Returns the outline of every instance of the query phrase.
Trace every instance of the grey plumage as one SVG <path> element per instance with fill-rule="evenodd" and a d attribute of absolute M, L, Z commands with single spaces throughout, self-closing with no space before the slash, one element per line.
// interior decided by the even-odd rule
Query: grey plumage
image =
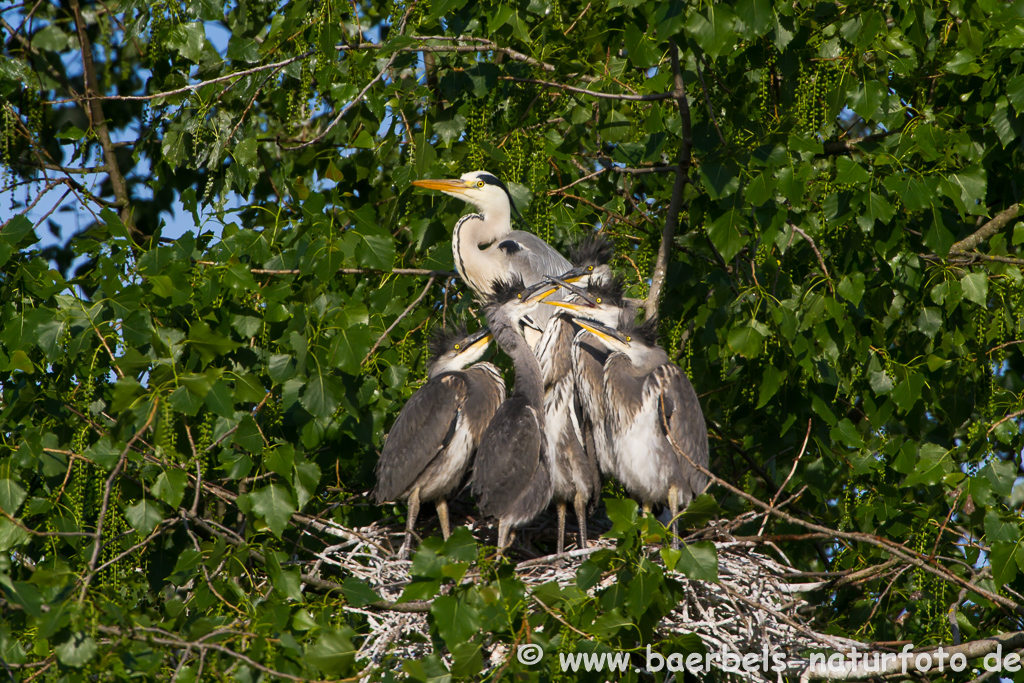
<path fill-rule="evenodd" d="M 492 283 L 518 277 L 527 287 L 541 282 L 545 275 L 559 275 L 571 269 L 571 264 L 549 244 L 532 233 L 512 229 L 512 214 L 517 211 L 507 187 L 495 175 L 482 171 L 474 171 L 463 175 L 459 180 L 417 180 L 412 183 L 419 187 L 438 190 L 473 204 L 480 212 L 462 216 L 454 228 L 452 242 L 454 260 L 459 275 L 479 297 L 485 298 L 492 293 Z M 551 314 L 550 310 L 544 309 L 535 312 L 540 318 L 536 321 L 543 328 Z"/>
<path fill-rule="evenodd" d="M 599 494 L 601 481 L 593 448 L 587 451 L 576 400 L 571 351 L 576 329 L 566 315 L 556 315 L 549 320 L 546 330 L 535 350 L 540 364 L 544 384 L 545 450 L 552 481 L 552 495 L 557 507 L 558 519 L 557 553 L 561 554 L 564 549 L 564 526 L 567 505 L 572 502 L 580 531 L 579 548 L 587 547 L 586 519 L 588 506 Z"/>
<path fill-rule="evenodd" d="M 504 383 L 497 368 L 490 363 L 481 362 L 468 367 L 482 356 L 491 338 L 487 329 L 467 336 L 464 328 L 432 340 L 434 352 L 428 371 L 428 382 L 409 399 L 389 433 L 376 468 L 377 484 L 373 494 L 378 503 L 393 500 L 408 500 L 407 534 L 399 555 L 407 557 L 420 502 L 427 501 L 436 503 L 443 534 L 447 538 L 450 532 L 447 513 L 447 498 L 463 480 L 471 464 L 473 454 L 488 424 L 505 397 Z"/>
<path fill-rule="evenodd" d="M 485 309 L 490 327 L 499 346 L 512 358 L 516 373 L 515 387 L 512 395 L 501 404 L 482 438 L 473 468 L 472 489 L 482 513 L 498 518 L 498 548 L 501 553 L 508 544 L 510 530 L 531 521 L 547 506 L 551 498 L 551 481 L 544 440 L 543 384 L 539 362 L 518 330 L 520 320 L 531 313 L 539 301 L 523 288 L 521 280 L 514 279 L 494 286 Z"/>
<path fill-rule="evenodd" d="M 613 474 L 631 494 L 639 498 L 647 510 L 653 502 L 667 503 L 673 518 L 707 485 L 707 477 L 693 465 L 707 468 L 709 460 L 706 426 L 697 395 L 688 379 L 656 342 L 656 327 L 653 321 L 638 326 L 627 321 L 617 331 L 606 326 L 580 320 L 580 324 L 610 351 L 603 368 L 603 394 L 608 444 L 613 454 Z"/>

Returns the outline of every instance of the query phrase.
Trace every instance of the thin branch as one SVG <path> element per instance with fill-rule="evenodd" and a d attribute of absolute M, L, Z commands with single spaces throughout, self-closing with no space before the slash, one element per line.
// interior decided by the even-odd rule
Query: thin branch
<path fill-rule="evenodd" d="M 687 95 L 679 63 L 678 49 L 674 41 L 669 40 L 670 54 L 674 80 L 674 89 L 671 94 L 676 100 L 681 120 L 681 143 L 677 170 L 665 223 L 652 277 L 652 282 L 645 306 L 647 320 L 657 317 L 660 297 L 663 288 L 676 231 L 678 227 L 684 187 L 689 180 L 688 176 L 692 160 L 692 127 Z"/>
<path fill-rule="evenodd" d="M 432 287 L 435 281 L 435 277 L 431 275 L 426 285 L 419 295 L 392 323 L 376 341 L 365 356 L 361 364 L 365 364 L 372 356 L 382 342 L 407 315 L 418 306 Z"/>
<path fill-rule="evenodd" d="M 791 469 L 789 473 L 774 495 L 771 503 L 771 507 L 775 507 L 786 486 L 794 475 L 798 465 L 805 451 L 811 430 L 813 420 L 809 419 L 807 428 L 803 442 L 799 452 L 794 461 Z M 758 533 L 760 537 L 767 523 L 768 515 L 764 515 L 761 527 Z"/>
<path fill-rule="evenodd" d="M 861 143 L 878 141 L 893 135 L 902 133 L 905 126 L 897 129 L 884 131 L 864 136 L 852 138 L 847 140 L 827 141 L 823 143 L 823 153 L 817 156 L 821 157 L 850 154 L 856 150 L 854 146 Z"/>
<path fill-rule="evenodd" d="M 806 241 L 809 243 L 818 260 L 820 266 L 829 284 L 830 288 L 834 295 L 834 287 L 832 283 L 832 279 L 830 275 L 822 255 L 813 239 L 803 230 L 794 224 L 790 224 L 790 227 Z"/>
<path fill-rule="evenodd" d="M 1024 414 L 1024 409 L 1023 409 L 1007 415 L 992 425 L 987 431 L 986 436 L 990 435 L 998 426 L 1007 421 L 1018 417 Z"/>
<path fill-rule="evenodd" d="M 281 149 L 291 151 L 302 149 L 308 147 L 317 143 L 324 139 L 327 135 L 341 120 L 352 108 L 356 104 L 360 102 L 373 85 L 382 80 L 396 60 L 400 52 L 395 52 L 389 58 L 387 62 L 381 69 L 374 78 L 370 80 L 360 92 L 348 102 L 328 125 L 317 135 L 313 138 L 293 146 L 284 145 L 279 140 L 278 144 Z"/>
<path fill-rule="evenodd" d="M 88 570 L 82 581 L 82 586 L 79 598 L 80 605 L 84 600 L 90 584 L 97 572 L 97 566 L 102 545 L 102 536 L 105 519 L 109 509 L 111 492 L 115 481 L 122 469 L 132 446 L 151 425 L 155 417 L 160 400 L 155 398 L 148 419 L 130 439 L 121 453 L 115 466 L 108 477 L 104 488 L 101 506 L 97 517 L 92 554 L 88 564 Z"/>
<path fill-rule="evenodd" d="M 1000 349 L 1004 349 L 1008 346 L 1012 346 L 1015 344 L 1024 344 L 1024 339 L 1015 339 L 1015 340 L 1006 342 L 1005 344 L 1001 344 L 998 346 L 993 346 L 992 348 L 985 352 L 986 356 L 994 353 Z"/>
<path fill-rule="evenodd" d="M 1020 212 L 1020 204 L 1016 203 L 1000 212 L 975 232 L 951 246 L 949 254 L 963 253 L 976 248 L 978 244 L 999 232 L 1011 222 Z"/>
<path fill-rule="evenodd" d="M 550 87 L 570 92 L 592 96 L 601 99 L 635 101 L 657 101 L 669 99 L 675 96 L 673 92 L 663 93 L 656 93 L 645 95 L 636 95 L 605 93 L 576 87 L 554 82 L 536 79 L 522 78 L 510 76 L 499 76 L 499 80 L 505 80 L 522 83 L 526 83 Z"/>

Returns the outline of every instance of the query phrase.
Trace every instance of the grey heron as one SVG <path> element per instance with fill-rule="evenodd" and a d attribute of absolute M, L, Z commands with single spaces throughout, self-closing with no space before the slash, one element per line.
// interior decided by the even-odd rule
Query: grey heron
<path fill-rule="evenodd" d="M 472 489 L 481 512 L 498 519 L 498 549 L 500 554 L 508 544 L 510 529 L 523 525 L 535 518 L 550 503 L 552 491 L 549 464 L 545 453 L 544 430 L 544 388 L 540 365 L 519 330 L 520 321 L 531 314 L 541 301 L 552 293 L 553 288 L 544 283 L 525 290 L 521 279 L 515 277 L 510 280 L 495 282 L 485 308 L 489 326 L 498 345 L 512 358 L 516 375 L 513 394 L 501 404 L 481 439 L 473 466 Z"/>
<path fill-rule="evenodd" d="M 428 369 L 428 380 L 406 403 L 389 434 L 376 467 L 377 484 L 374 493 L 377 503 L 402 499 L 408 502 L 406 537 L 399 556 L 407 558 L 421 501 L 433 501 L 436 506 L 443 535 L 447 539 L 450 533 L 446 498 L 462 481 L 470 466 L 473 454 L 494 414 L 505 398 L 504 382 L 498 369 L 490 362 L 479 362 L 493 337 L 486 328 L 468 336 L 464 327 L 435 337 L 431 344 L 433 353 Z"/>
<path fill-rule="evenodd" d="M 462 175 L 459 179 L 429 179 L 412 181 L 415 186 L 439 191 L 475 205 L 479 212 L 465 215 L 455 225 L 452 240 L 453 254 L 456 268 L 463 281 L 481 298 L 491 294 L 493 283 L 500 280 L 507 282 L 514 277 L 519 277 L 527 287 L 543 280 L 545 275 L 559 275 L 571 269 L 571 264 L 549 244 L 532 233 L 511 229 L 513 212 L 518 214 L 512 197 L 504 183 L 492 174 L 484 171 L 474 171 Z M 543 319 L 538 321 L 543 327 L 550 313 L 546 308 L 538 311 Z"/>
<path fill-rule="evenodd" d="M 576 330 L 568 314 L 558 314 L 550 317 L 542 336 L 534 349 L 539 361 L 544 386 L 545 450 L 552 481 L 552 495 L 555 501 L 558 520 L 557 552 L 560 556 L 564 549 L 564 531 L 567 506 L 570 501 L 573 505 L 579 528 L 579 548 L 587 547 L 587 506 L 600 493 L 601 481 L 593 448 L 585 448 L 586 438 L 580 420 L 573 377 L 571 349 Z"/>
<path fill-rule="evenodd" d="M 614 474 L 630 494 L 639 498 L 647 511 L 654 502 L 667 503 L 672 516 L 673 547 L 678 547 L 676 515 L 706 487 L 708 479 L 694 464 L 707 469 L 709 460 L 708 442 L 705 422 L 698 398 L 690 382 L 680 368 L 671 362 L 667 354 L 656 342 L 656 321 L 649 321 L 639 326 L 625 319 L 617 330 L 600 323 L 577 318 L 577 323 L 610 351 L 603 367 L 603 393 L 608 442 L 614 457 Z"/>
<path fill-rule="evenodd" d="M 604 391 L 604 365 L 609 353 L 605 345 L 595 339 L 589 331 L 581 328 L 570 341 L 570 359 L 578 422 L 586 450 L 596 461 L 601 472 L 610 477 L 616 477 L 614 452 L 608 438 Z M 584 290 L 561 282 L 562 286 L 567 287 L 575 294 L 575 301 L 550 301 L 544 303 L 571 312 L 574 317 L 592 320 L 612 328 L 632 322 L 634 315 L 624 307 L 622 280 L 608 274 L 608 278 L 590 278 L 590 272 L 582 275 L 592 283 Z"/>

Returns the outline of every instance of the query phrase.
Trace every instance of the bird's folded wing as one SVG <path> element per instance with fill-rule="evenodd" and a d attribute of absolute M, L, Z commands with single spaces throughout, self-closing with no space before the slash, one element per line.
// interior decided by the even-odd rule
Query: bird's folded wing
<path fill-rule="evenodd" d="M 472 490 L 477 499 L 480 510 L 486 514 L 500 517 L 508 513 L 534 477 L 540 461 L 541 435 L 537 415 L 522 396 L 513 396 L 503 403 L 492 420 L 480 443 L 474 464 Z"/>
<path fill-rule="evenodd" d="M 394 500 L 411 486 L 443 448 L 448 444 L 455 427 L 459 410 L 465 400 L 467 389 L 462 373 L 447 373 L 431 379 L 408 400 L 395 423 L 383 447 L 376 471 L 378 480 L 375 495 L 378 502 Z"/>

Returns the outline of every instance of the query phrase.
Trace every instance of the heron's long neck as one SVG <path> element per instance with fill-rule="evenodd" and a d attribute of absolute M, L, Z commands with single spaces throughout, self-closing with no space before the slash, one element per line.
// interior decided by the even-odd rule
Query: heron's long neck
<path fill-rule="evenodd" d="M 485 252 L 481 249 L 507 236 L 511 231 L 511 219 L 509 214 L 504 214 L 491 212 L 485 216 L 478 214 L 468 214 L 457 222 L 453 235 L 453 254 L 457 269 L 463 280 L 477 292 L 490 293 L 492 282 L 496 279 L 507 275 L 495 260 L 494 255 Z"/>
<path fill-rule="evenodd" d="M 537 411 L 539 419 L 543 420 L 543 382 L 540 367 L 536 356 L 524 340 L 509 323 L 503 322 L 496 324 L 492 322 L 491 329 L 497 342 L 508 355 L 512 358 L 516 373 L 514 395 L 523 395 Z"/>

